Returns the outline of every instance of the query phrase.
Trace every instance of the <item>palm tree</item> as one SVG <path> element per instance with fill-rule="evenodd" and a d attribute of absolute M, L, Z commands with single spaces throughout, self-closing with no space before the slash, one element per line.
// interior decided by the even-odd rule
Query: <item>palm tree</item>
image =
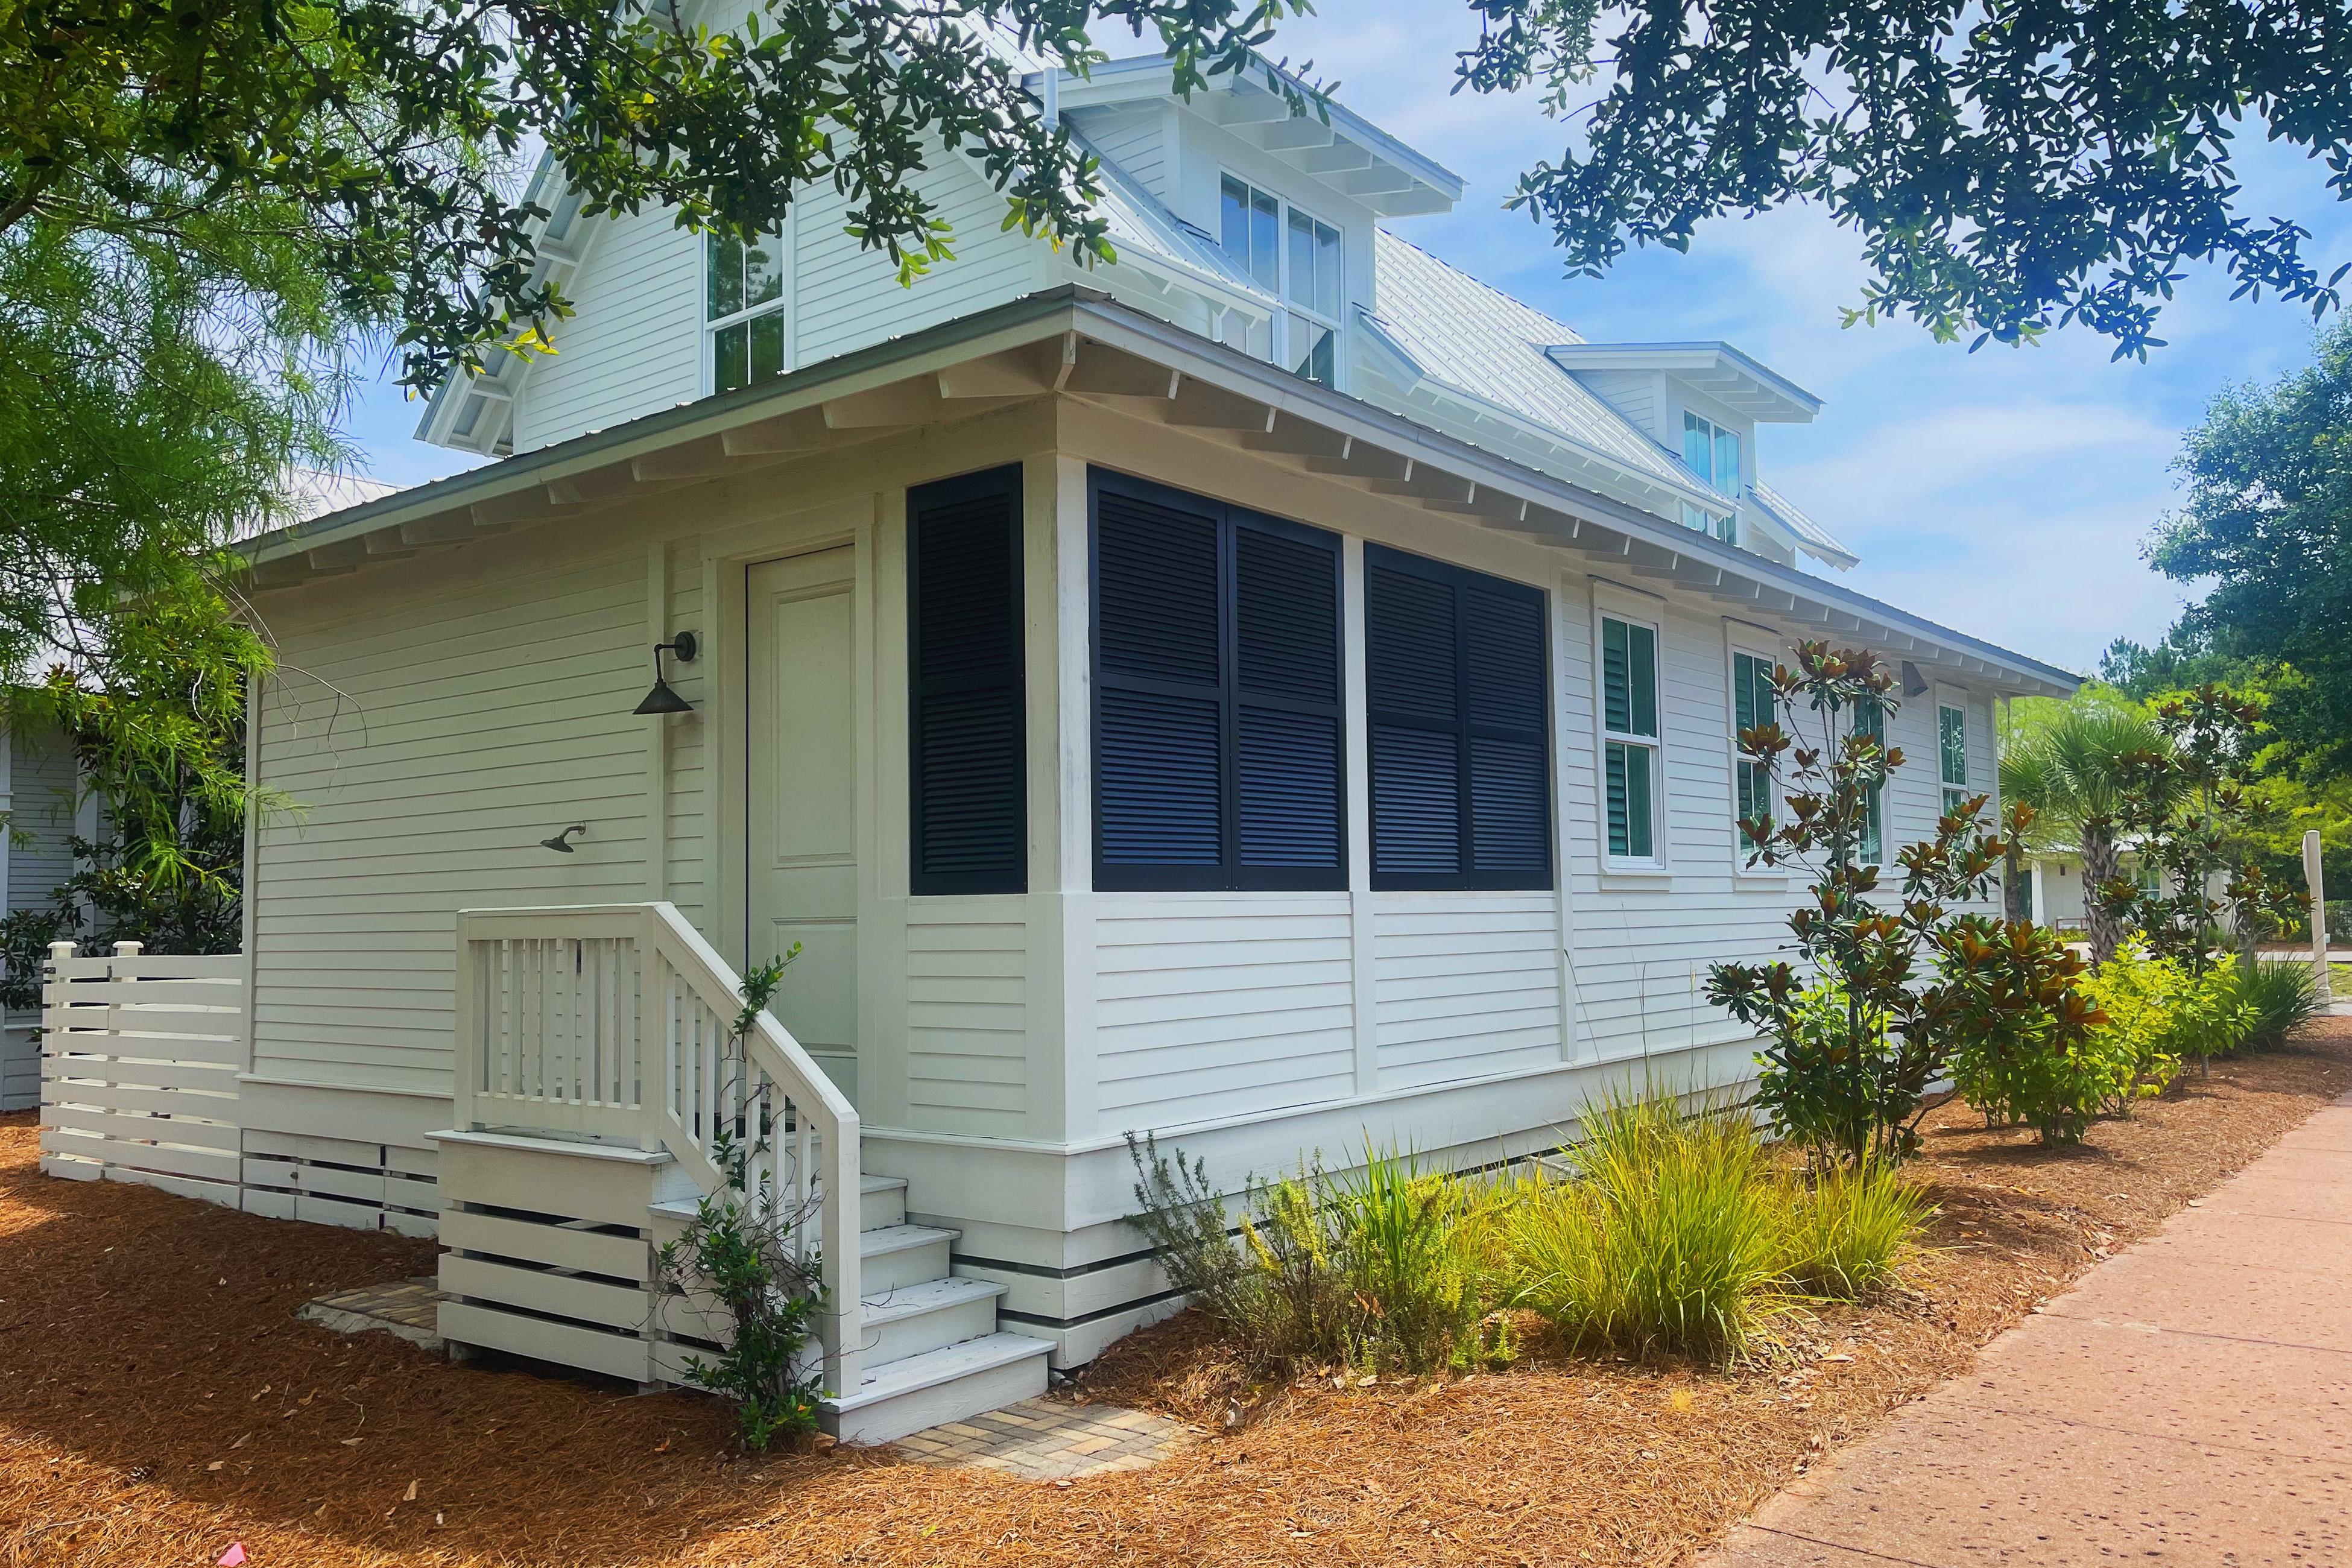
<path fill-rule="evenodd" d="M 2025 738 L 2002 762 L 2001 784 L 2005 798 L 2023 801 L 2036 811 L 2042 843 L 2070 836 L 2079 855 L 2093 965 L 2099 966 L 2114 954 L 2123 936 L 2119 922 L 2104 909 L 2099 889 L 2120 875 L 2116 824 L 2129 784 L 2128 757 L 2169 750 L 2168 740 L 2153 723 L 2130 710 L 2105 702 L 2070 707 L 2045 729 Z"/>

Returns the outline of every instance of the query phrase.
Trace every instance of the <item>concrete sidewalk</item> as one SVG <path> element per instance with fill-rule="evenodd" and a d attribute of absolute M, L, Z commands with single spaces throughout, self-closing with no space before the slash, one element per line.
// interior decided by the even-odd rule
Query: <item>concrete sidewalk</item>
<path fill-rule="evenodd" d="M 2197 1568 L 2352 1564 L 2352 1095 L 2325 1109 L 2231 1181 L 2177 1215 L 2158 1235 L 2097 1267 L 2073 1290 L 1990 1344 L 1975 1369 L 1895 1415 L 1885 1428 L 1771 1500 L 1705 1561 L 1713 1568 L 1860 1568 L 1888 1563 L 1925 1568 L 2167 1563 Z"/>

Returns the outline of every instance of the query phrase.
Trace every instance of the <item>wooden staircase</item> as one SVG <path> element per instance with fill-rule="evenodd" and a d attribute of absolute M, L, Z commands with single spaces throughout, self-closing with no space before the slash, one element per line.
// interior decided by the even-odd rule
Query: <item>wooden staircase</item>
<path fill-rule="evenodd" d="M 836 1306 L 816 1322 L 824 1427 L 847 1442 L 880 1442 L 1037 1394 L 1045 1388 L 1048 1342 L 997 1330 L 999 1284 L 952 1273 L 953 1231 L 908 1223 L 906 1181 L 860 1172 L 857 1114 L 792 1037 L 763 1015 L 746 1041 L 730 1035 L 740 982 L 667 903 L 471 912 L 459 916 L 457 1127 L 439 1135 L 443 1218 L 441 1335 L 455 1345 L 487 1347 L 637 1381 L 690 1384 L 689 1362 L 717 1353 L 730 1326 L 658 1277 L 656 1253 L 692 1222 L 700 1197 L 729 1186 L 729 1150 L 747 1151 L 745 1182 L 789 1212 L 804 1213 L 826 1298 Z M 824 1246 L 825 1237 L 853 1234 L 856 1247 Z"/>

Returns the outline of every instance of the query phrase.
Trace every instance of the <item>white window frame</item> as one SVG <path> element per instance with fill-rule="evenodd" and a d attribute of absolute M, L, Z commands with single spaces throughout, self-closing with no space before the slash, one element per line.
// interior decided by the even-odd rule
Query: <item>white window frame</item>
<path fill-rule="evenodd" d="M 775 230 L 782 265 L 782 287 L 777 300 L 755 308 L 742 309 L 723 318 L 708 317 L 710 280 L 710 234 L 693 234 L 696 249 L 696 305 L 698 334 L 698 370 L 701 395 L 716 395 L 715 341 L 722 329 L 768 314 L 781 314 L 783 319 L 782 366 L 779 375 L 789 374 L 798 367 L 797 337 L 797 271 L 793 215 L 788 211 Z"/>
<path fill-rule="evenodd" d="M 1738 659 L 1741 655 L 1762 659 L 1775 667 L 1787 661 L 1777 637 L 1768 630 L 1735 620 L 1726 619 L 1725 717 L 1727 759 L 1726 811 L 1731 839 L 1732 866 L 1735 876 L 1746 881 L 1786 885 L 1786 872 L 1760 866 L 1750 869 L 1747 863 L 1747 842 L 1737 825 L 1738 818 L 1738 769 L 1746 762 L 1738 744 Z M 1776 820 L 1782 817 L 1785 794 L 1780 780 L 1767 773 L 1771 811 Z"/>
<path fill-rule="evenodd" d="M 1315 210 L 1298 204 L 1229 166 L 1219 166 L 1217 245 L 1229 255 L 1222 232 L 1223 182 L 1229 178 L 1255 194 L 1272 197 L 1277 205 L 1276 258 L 1276 278 L 1273 296 L 1277 304 L 1270 322 L 1271 362 L 1288 374 L 1292 369 L 1289 343 L 1289 315 L 1295 312 L 1330 331 L 1333 353 L 1333 391 L 1346 385 L 1346 333 L 1340 329 L 1348 297 L 1347 226 L 1321 217 Z M 1339 278 L 1336 284 L 1341 310 L 1329 317 L 1294 300 L 1288 292 L 1288 252 L 1290 222 L 1294 212 L 1331 231 L 1338 237 Z M 1247 258 L 1239 258 L 1246 270 Z"/>
<path fill-rule="evenodd" d="M 1665 700 L 1667 649 L 1664 601 L 1599 578 L 1593 580 L 1590 628 L 1591 688 L 1594 744 L 1593 762 L 1595 849 L 1604 879 L 1628 885 L 1662 885 L 1671 873 L 1671 815 L 1667 807 L 1668 721 Z M 1655 656 L 1653 676 L 1658 733 L 1651 737 L 1608 729 L 1603 647 L 1604 618 L 1646 627 L 1654 633 Z M 1610 849 L 1607 814 L 1607 752 L 1611 742 L 1645 747 L 1650 752 L 1652 857 L 1616 856 Z"/>
<path fill-rule="evenodd" d="M 1967 690 L 1937 684 L 1934 692 L 1936 707 L 1935 752 L 1937 761 L 1938 816 L 1950 814 L 1948 797 L 1957 790 L 1962 799 L 1982 792 L 1975 784 L 1970 752 L 1973 727 Z M 1957 710 L 1961 717 L 1963 784 L 1951 785 L 1943 775 L 1943 714 L 1946 710 Z"/>

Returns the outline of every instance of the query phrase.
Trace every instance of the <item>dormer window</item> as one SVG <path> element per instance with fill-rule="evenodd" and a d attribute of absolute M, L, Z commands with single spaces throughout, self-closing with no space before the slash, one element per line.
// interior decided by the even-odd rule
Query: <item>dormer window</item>
<path fill-rule="evenodd" d="M 1684 413 L 1684 458 L 1688 468 L 1727 495 L 1737 498 L 1740 491 L 1740 439 L 1738 432 L 1721 427 L 1695 413 Z"/>
<path fill-rule="evenodd" d="M 706 330 L 709 346 L 712 392 L 721 394 L 782 373 L 786 367 L 787 308 L 782 234 L 764 236 L 751 245 L 730 237 L 713 233 L 706 237 Z"/>
<path fill-rule="evenodd" d="M 1342 296 L 1340 234 L 1337 228 L 1230 174 L 1221 182 L 1221 241 L 1265 290 L 1286 302 L 1276 321 L 1274 359 L 1306 380 L 1336 387 L 1339 330 Z"/>
<path fill-rule="evenodd" d="M 1741 491 L 1740 437 L 1737 431 L 1727 429 L 1700 416 L 1685 411 L 1684 417 L 1684 461 L 1701 479 L 1709 482 L 1724 494 L 1737 500 Z M 1717 518 L 1685 503 L 1684 521 L 1689 526 L 1712 533 L 1728 542 L 1737 542 L 1736 518 Z"/>

